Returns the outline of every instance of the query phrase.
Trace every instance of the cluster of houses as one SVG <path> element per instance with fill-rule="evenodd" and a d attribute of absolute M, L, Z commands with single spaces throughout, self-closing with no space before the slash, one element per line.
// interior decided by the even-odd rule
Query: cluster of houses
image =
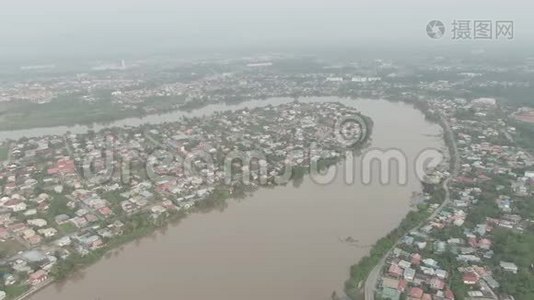
<path fill-rule="evenodd" d="M 267 63 L 247 59 L 232 61 L 224 60 L 219 62 L 213 61 L 208 62 L 213 67 L 207 67 L 206 62 L 199 62 L 184 66 L 180 64 L 174 66 L 180 75 L 169 78 L 168 72 L 153 66 L 145 70 L 153 69 L 153 72 L 139 76 L 137 67 L 146 62 L 136 62 L 125 68 L 103 70 L 98 68 L 93 72 L 71 75 L 49 75 L 46 79 L 36 78 L 30 82 L 8 82 L 0 87 L 0 101 L 30 101 L 36 103 L 49 103 L 62 95 L 85 91 L 85 95 L 79 97 L 80 100 L 92 103 L 110 99 L 117 109 L 132 111 L 141 109 L 146 113 L 164 112 L 170 109 L 176 109 L 184 106 L 211 103 L 236 101 L 236 99 L 258 99 L 266 97 L 275 97 L 290 96 L 296 93 L 303 95 L 331 94 L 338 89 L 336 84 L 345 80 L 334 70 L 318 70 L 314 73 L 303 72 L 298 74 L 276 72 L 277 61 Z M 374 75 L 362 75 L 373 71 L 362 64 L 356 73 L 345 81 L 361 85 L 378 82 L 382 79 Z M 160 85 L 148 84 L 159 80 L 162 74 L 166 74 Z M 164 102 L 169 99 L 165 105 L 158 105 L 154 99 Z M 225 69 L 225 72 L 215 72 L 216 69 Z M 163 64 L 168 67 L 172 61 Z"/>
<path fill-rule="evenodd" d="M 501 284 L 495 274 L 517 274 L 519 269 L 510 256 L 511 261 L 499 260 L 497 264 L 493 259 L 495 255 L 491 232 L 497 228 L 519 232 L 523 232 L 532 221 L 522 218 L 517 212 L 514 205 L 515 198 L 530 195 L 534 189 L 533 172 L 528 171 L 517 174 L 513 170 L 533 168 L 534 162 L 530 156 L 513 143 L 515 129 L 506 125 L 502 119 L 494 119 L 486 117 L 492 114 L 496 105 L 495 101 L 484 98 L 469 102 L 462 99 L 452 100 L 429 101 L 431 112 L 445 115 L 451 127 L 457 143 L 459 162 L 459 170 L 450 183 L 451 200 L 437 212 L 424 224 L 408 233 L 402 238 L 388 257 L 377 287 L 377 293 L 384 299 L 398 300 L 402 297 L 412 300 L 451 300 L 459 298 L 474 300 L 488 300 L 513 299 L 513 295 L 502 293 L 500 289 Z M 491 191 L 498 195 L 486 201 L 493 202 L 500 212 L 495 216 L 470 216 L 480 202 L 486 189 L 485 183 L 503 176 L 509 179 L 497 185 L 490 185 Z M 427 208 L 433 212 L 438 206 L 434 203 Z M 458 117 L 459 110 L 472 112 Z"/>
<path fill-rule="evenodd" d="M 50 273 L 54 266 L 74 254 L 84 256 L 107 246 L 110 241 L 123 235 L 130 221 L 138 216 L 154 222 L 166 219 L 171 213 L 192 208 L 197 202 L 207 198 L 222 184 L 231 191 L 232 186 L 243 184 L 243 174 L 250 175 L 251 185 L 256 186 L 264 179 L 266 183 L 273 184 L 273 178 L 283 172 L 286 166 L 309 166 L 311 159 L 320 155 L 306 149 L 313 143 L 326 154 L 324 158 L 339 158 L 346 149 L 336 142 L 333 132 L 333 121 L 339 116 L 359 113 L 354 109 L 332 103 L 315 104 L 309 103 L 290 103 L 285 105 L 221 113 L 199 119 L 185 119 L 172 123 L 136 127 L 105 129 L 97 133 L 77 134 L 67 133 L 63 136 L 48 136 L 12 141 L 10 145 L 10 160 L 3 162 L 0 167 L 1 196 L 0 201 L 0 248 L 10 246 L 10 252 L 0 260 L 4 286 L 21 285 L 40 286 L 51 281 Z M 261 152 L 262 161 L 245 162 L 246 156 L 236 156 L 237 161 L 231 160 L 231 166 L 236 172 L 229 180 L 226 176 L 226 156 L 235 153 L 242 153 Z M 174 159 L 165 159 L 157 154 L 161 152 L 172 153 Z"/>

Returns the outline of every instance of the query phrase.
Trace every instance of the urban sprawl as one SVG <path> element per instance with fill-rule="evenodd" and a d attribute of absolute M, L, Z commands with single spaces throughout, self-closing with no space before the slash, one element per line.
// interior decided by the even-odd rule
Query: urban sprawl
<path fill-rule="evenodd" d="M 98 65 L 84 73 L 55 72 L 54 65 L 25 67 L 18 72 L 30 72 L 34 79 L 25 81 L 3 80 L 0 89 L 0 100 L 7 107 L 0 116 L 2 128 L 13 129 L 109 121 L 177 110 L 189 110 L 209 105 L 275 97 L 288 97 L 296 99 L 282 104 L 217 112 L 206 116 L 185 117 L 167 123 L 132 126 L 112 126 L 96 131 L 6 139 L 0 145 L 0 298 L 19 299 L 96 261 L 107 251 L 196 211 L 218 206 L 230 197 L 240 197 L 259 188 L 277 185 L 287 169 L 292 170 L 284 183 L 299 181 L 313 166 L 324 169 L 342 160 L 347 150 L 359 152 L 372 143 L 372 121 L 353 108 L 334 102 L 306 101 L 307 97 L 324 96 L 382 99 L 411 103 L 443 128 L 443 137 L 449 150 L 447 162 L 429 170 L 423 184 L 424 196 L 397 229 L 376 243 L 369 255 L 351 268 L 344 290 L 351 299 L 379 299 L 444 300 L 463 299 L 526 300 L 534 298 L 534 226 L 534 160 L 530 152 L 534 146 L 534 110 L 527 106 L 532 90 L 534 65 L 532 60 L 521 61 L 506 67 L 438 58 L 429 64 L 405 63 L 385 59 L 348 63 L 327 63 L 319 60 L 273 56 L 267 57 L 192 63 L 176 62 L 175 68 L 163 64 L 153 68 L 140 62 Z M 336 128 L 336 120 L 354 116 L 366 122 L 368 136 L 349 146 L 339 138 L 363 133 L 363 127 Z M 67 113 L 60 112 L 69 100 L 76 104 L 65 108 Z M 43 119 L 62 114 L 51 121 Z M 344 299 L 334 293 L 331 298 Z"/>

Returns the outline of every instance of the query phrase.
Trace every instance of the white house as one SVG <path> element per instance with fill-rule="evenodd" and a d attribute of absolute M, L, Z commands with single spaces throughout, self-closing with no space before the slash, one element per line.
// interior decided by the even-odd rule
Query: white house
<path fill-rule="evenodd" d="M 513 263 L 509 262 L 505 262 L 501 261 L 500 263 L 500 267 L 504 269 L 505 271 L 514 273 L 515 275 L 518 271 L 518 267 Z"/>

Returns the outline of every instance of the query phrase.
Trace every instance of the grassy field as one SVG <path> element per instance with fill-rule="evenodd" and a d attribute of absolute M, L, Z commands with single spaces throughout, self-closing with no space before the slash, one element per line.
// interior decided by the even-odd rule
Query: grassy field
<path fill-rule="evenodd" d="M 60 230 L 65 234 L 69 234 L 75 232 L 76 232 L 77 228 L 74 224 L 70 223 L 67 223 L 60 225 Z"/>
<path fill-rule="evenodd" d="M 123 110 L 118 106 L 113 104 L 111 100 L 104 97 L 100 101 L 94 102 L 84 101 L 80 95 L 65 95 L 59 97 L 48 103 L 38 104 L 24 101 L 10 102 L 0 109 L 0 126 L 1 130 L 12 130 L 28 128 L 97 123 L 103 123 L 131 117 L 141 116 L 152 110 L 167 112 L 176 108 L 177 105 L 182 105 L 184 101 L 183 97 L 156 97 L 146 100 L 145 103 L 136 109 Z M 151 108 L 148 111 L 144 108 Z"/>
<path fill-rule="evenodd" d="M 9 108 L 0 113 L 0 127 L 4 130 L 11 130 L 36 127 L 83 124 L 95 122 L 103 122 L 110 121 L 135 115 L 135 112 L 122 111 L 116 108 L 108 101 L 104 101 L 97 103 L 90 103 L 73 96 L 71 98 L 67 97 L 57 99 L 49 103 L 42 104 L 38 104 L 26 102 L 17 102 L 9 104 Z"/>
<path fill-rule="evenodd" d="M 0 241 L 0 256 L 4 257 L 8 257 L 13 255 L 24 249 L 24 248 L 25 247 L 15 240 L 14 240 L 9 239 L 4 241 Z"/>
<path fill-rule="evenodd" d="M 8 299 L 14 299 L 18 296 L 22 295 L 23 294 L 28 290 L 28 286 L 24 284 L 20 285 L 18 285 L 6 287 L 5 286 L 4 290 L 7 294 L 8 295 Z"/>
<path fill-rule="evenodd" d="M 534 148 L 534 124 L 529 123 L 520 121 L 518 120 L 514 120 L 510 123 L 516 128 L 518 135 L 516 138 L 516 142 L 521 146 L 533 152 Z"/>

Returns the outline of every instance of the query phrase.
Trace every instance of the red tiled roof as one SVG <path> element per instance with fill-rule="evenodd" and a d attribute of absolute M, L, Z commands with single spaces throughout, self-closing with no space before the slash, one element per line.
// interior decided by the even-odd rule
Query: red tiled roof
<path fill-rule="evenodd" d="M 424 292 L 421 288 L 414 287 L 412 288 L 411 289 L 409 294 L 410 296 L 411 297 L 420 299 L 423 296 Z"/>
<path fill-rule="evenodd" d="M 479 242 L 479 246 L 491 246 L 492 243 L 491 240 L 487 239 L 481 239 Z"/>
<path fill-rule="evenodd" d="M 99 209 L 99 211 L 102 215 L 107 216 L 111 215 L 114 212 L 108 207 L 103 207 Z"/>
<path fill-rule="evenodd" d="M 447 290 L 445 292 L 445 298 L 449 300 L 454 300 L 455 298 L 453 293 L 448 287 Z"/>
<path fill-rule="evenodd" d="M 473 272 L 468 272 L 463 275 L 463 280 L 465 284 L 473 284 L 477 282 L 478 282 L 479 278 L 477 274 Z"/>
<path fill-rule="evenodd" d="M 40 270 L 36 271 L 36 272 L 29 275 L 29 279 L 32 280 L 37 280 L 46 276 L 47 276 L 46 272 L 42 270 Z"/>
<path fill-rule="evenodd" d="M 9 233 L 7 229 L 2 227 L 0 227 L 0 238 L 3 238 L 4 239 L 9 236 Z"/>
<path fill-rule="evenodd" d="M 74 173 L 76 169 L 75 168 L 75 164 L 73 160 L 65 158 L 61 159 L 59 159 L 55 165 L 47 170 L 47 171 L 49 175 L 53 175 L 59 173 Z"/>
<path fill-rule="evenodd" d="M 433 277 L 430 282 L 430 285 L 434 288 L 438 290 L 442 290 L 445 286 L 445 282 L 442 280 L 436 277 Z"/>
<path fill-rule="evenodd" d="M 406 289 L 407 285 L 407 281 L 403 279 L 402 278 L 399 282 L 398 286 L 398 290 L 402 292 Z"/>
<path fill-rule="evenodd" d="M 411 255 L 411 263 L 416 265 L 420 264 L 422 258 L 420 254 L 416 253 Z"/>
<path fill-rule="evenodd" d="M 404 273 L 403 272 L 402 268 L 395 264 L 391 264 L 388 270 L 388 274 L 389 273 L 396 276 L 400 276 Z"/>

